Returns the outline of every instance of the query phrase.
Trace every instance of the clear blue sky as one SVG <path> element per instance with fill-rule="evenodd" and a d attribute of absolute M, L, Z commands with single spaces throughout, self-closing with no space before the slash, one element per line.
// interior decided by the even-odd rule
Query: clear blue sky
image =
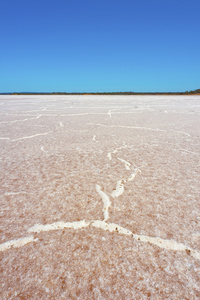
<path fill-rule="evenodd" d="M 200 0 L 84 0 L 33 0 L 0 0 L 0 92 L 28 91 L 37 92 L 54 92 L 58 91 L 73 92 L 134 91 L 138 92 L 155 91 L 182 91 L 200 88 Z"/>

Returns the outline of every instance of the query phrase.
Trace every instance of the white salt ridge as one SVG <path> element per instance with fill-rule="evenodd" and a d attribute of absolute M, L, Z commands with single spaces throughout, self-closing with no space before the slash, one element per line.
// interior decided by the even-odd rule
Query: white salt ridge
<path fill-rule="evenodd" d="M 26 121 L 39 119 L 41 116 L 42 115 L 39 115 L 33 118 L 26 118 L 22 120 L 5 121 L 1 122 L 0 123 L 1 124 L 12 124 L 18 122 L 25 122 Z"/>
<path fill-rule="evenodd" d="M 167 132 L 170 130 L 166 130 L 158 128 L 143 127 L 137 126 L 120 125 L 107 125 L 98 123 L 94 124 L 89 123 L 91 124 L 89 125 L 94 125 L 104 127 L 116 128 L 120 128 L 137 129 L 146 130 L 158 132 Z M 182 131 L 173 130 L 173 132 L 182 134 L 186 135 L 190 137 L 191 135 L 186 132 Z"/>
<path fill-rule="evenodd" d="M 109 116 L 106 120 L 110 118 L 112 118 L 112 113 L 115 113 L 113 112 L 119 109 L 120 108 L 115 108 L 117 109 L 110 109 L 107 114 Z"/>
<path fill-rule="evenodd" d="M 12 141 L 16 141 L 25 139 L 29 139 L 34 138 L 38 136 L 42 136 L 47 135 L 53 131 L 48 131 L 50 132 L 35 134 L 36 135 L 26 136 L 24 137 L 11 140 Z"/>
<path fill-rule="evenodd" d="M 117 224 L 113 223 L 108 223 L 104 221 L 96 220 L 92 222 L 91 225 L 92 226 L 96 228 L 98 228 L 102 229 L 106 231 L 114 232 L 118 232 L 118 233 L 131 236 L 132 234 L 132 232 L 127 229 L 122 227 Z"/>
<path fill-rule="evenodd" d="M 198 155 L 200 155 L 200 153 L 194 152 L 184 149 L 179 149 L 182 151 L 193 154 Z"/>
<path fill-rule="evenodd" d="M 107 156 L 109 160 L 113 160 L 112 159 L 111 153 L 108 153 Z"/>
<path fill-rule="evenodd" d="M 134 180 L 134 179 L 138 172 L 142 172 L 138 169 L 137 169 L 126 179 L 122 179 L 117 181 L 116 189 L 112 191 L 111 195 L 114 199 L 116 196 L 116 198 L 122 195 L 124 191 L 124 185 L 127 181 L 131 181 Z"/>
<path fill-rule="evenodd" d="M 14 195 L 23 194 L 27 194 L 27 192 L 22 191 L 20 192 L 7 192 L 3 195 L 7 196 Z"/>
<path fill-rule="evenodd" d="M 120 158 L 117 159 L 119 160 L 125 164 L 125 166 L 126 170 L 130 170 L 130 168 L 131 164 L 125 160 L 124 160 Z"/>
<path fill-rule="evenodd" d="M 119 150 L 127 148 L 127 146 L 124 142 L 123 144 L 124 145 L 120 147 L 115 149 L 114 151 L 108 153 L 107 156 L 109 159 L 110 160 L 112 160 L 112 154 L 114 154 L 118 152 Z"/>
<path fill-rule="evenodd" d="M 110 118 L 112 117 L 111 112 L 111 110 L 109 110 L 107 114 L 108 114 Z"/>
<path fill-rule="evenodd" d="M 112 232 L 116 232 L 123 235 L 132 236 L 133 239 L 139 241 L 152 244 L 157 246 L 160 248 L 168 250 L 180 251 L 184 251 L 189 255 L 199 260 L 200 260 L 200 254 L 198 251 L 191 249 L 193 248 L 188 247 L 181 243 L 177 243 L 176 241 L 171 240 L 167 240 L 160 238 L 156 237 L 152 237 L 141 235 L 134 234 L 129 230 L 114 223 L 107 223 L 103 221 L 98 220 L 94 220 L 91 224 L 93 227 L 102 229 L 106 231 Z"/>
<path fill-rule="evenodd" d="M 185 132 L 181 131 L 174 130 L 174 132 L 179 133 L 186 135 L 190 137 L 191 135 Z"/>
<path fill-rule="evenodd" d="M 111 203 L 109 197 L 102 191 L 100 186 L 96 184 L 96 190 L 102 199 L 103 203 L 103 209 L 102 209 L 104 216 L 104 221 L 107 221 L 108 217 L 109 219 L 109 214 L 108 210 L 111 205 Z"/>
<path fill-rule="evenodd" d="M 0 139 L 12 141 L 11 142 L 19 141 L 17 140 L 29 139 L 34 138 L 38 136 L 43 136 L 48 134 L 52 132 L 53 131 L 48 131 L 50 132 L 35 134 L 36 135 L 27 136 L 15 139 L 12 139 L 4 137 L 0 137 Z"/>
<path fill-rule="evenodd" d="M 28 232 L 34 232 L 39 233 L 44 231 L 59 230 L 66 228 L 68 228 L 76 230 L 88 227 L 90 225 L 93 227 L 101 229 L 105 231 L 113 232 L 128 236 L 131 236 L 134 240 L 151 244 L 158 246 L 160 248 L 168 250 L 179 251 L 185 252 L 196 259 L 200 260 L 200 252 L 197 251 L 181 243 L 179 243 L 173 240 L 166 240 L 161 238 L 135 234 L 129 230 L 117 224 L 113 223 L 108 223 L 104 221 L 99 220 L 89 221 L 81 220 L 83 221 L 69 222 L 57 222 L 50 224 L 43 225 L 37 224 L 29 229 Z M 18 248 L 23 246 L 29 243 L 38 241 L 38 237 L 34 239 L 33 235 L 28 237 L 22 238 L 15 240 L 13 240 L 0 244 L 0 252 L 7 250 L 11 248 Z"/>
<path fill-rule="evenodd" d="M 96 141 L 96 135 L 93 136 L 93 141 Z"/>
<path fill-rule="evenodd" d="M 191 249 L 193 248 L 188 247 L 181 243 L 179 243 L 173 240 L 167 240 L 160 238 L 156 237 L 152 237 L 141 235 L 133 234 L 133 238 L 136 240 L 140 240 L 140 241 L 149 243 L 157 246 L 163 249 L 178 251 L 186 251 L 187 254 L 192 256 L 197 259 L 200 260 L 200 254 L 198 251 Z"/>
<path fill-rule="evenodd" d="M 141 174 L 141 170 L 137 168 L 134 172 L 135 173 L 133 173 L 128 177 L 127 181 L 131 181 L 135 179 L 135 177 L 139 171 Z"/>
<path fill-rule="evenodd" d="M 62 222 L 64 221 L 57 222 L 50 224 L 43 225 L 41 224 L 37 224 L 32 227 L 28 230 L 29 234 L 31 232 L 35 232 L 37 233 L 47 231 L 57 230 L 66 228 L 70 228 L 75 230 L 84 228 L 88 226 L 89 226 L 90 222 L 87 222 L 84 220 L 80 221 L 70 222 Z"/>
<path fill-rule="evenodd" d="M 33 236 L 30 236 L 22 238 L 9 241 L 8 241 L 4 243 L 0 244 L 0 252 L 2 252 L 7 250 L 11 248 L 18 248 L 23 246 L 31 242 L 35 242 L 39 239 L 37 237 L 35 240 Z"/>
<path fill-rule="evenodd" d="M 165 130 L 157 128 L 142 127 L 136 126 L 120 125 L 107 125 L 99 123 L 95 124 L 92 125 L 94 125 L 104 127 L 119 128 L 123 128 L 136 129 L 140 129 L 145 130 L 156 131 L 165 132 L 168 130 Z M 178 132 L 180 132 L 179 130 Z M 183 133 L 182 131 L 181 133 Z"/>
<path fill-rule="evenodd" d="M 43 146 L 42 145 L 40 149 L 42 150 L 40 151 L 42 151 L 46 153 L 47 153 L 46 149 L 45 151 Z"/>
<path fill-rule="evenodd" d="M 126 180 L 124 179 L 119 180 L 117 182 L 116 189 L 113 191 L 112 191 L 111 195 L 113 198 L 118 197 L 122 195 L 124 191 L 124 183 L 126 183 Z"/>

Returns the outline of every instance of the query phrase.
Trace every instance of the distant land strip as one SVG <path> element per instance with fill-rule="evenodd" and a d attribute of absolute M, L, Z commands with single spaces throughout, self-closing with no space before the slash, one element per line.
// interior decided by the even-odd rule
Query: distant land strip
<path fill-rule="evenodd" d="M 197 90 L 181 92 L 20 92 L 4 93 L 0 93 L 0 95 L 200 95 L 200 89 L 197 89 Z"/>

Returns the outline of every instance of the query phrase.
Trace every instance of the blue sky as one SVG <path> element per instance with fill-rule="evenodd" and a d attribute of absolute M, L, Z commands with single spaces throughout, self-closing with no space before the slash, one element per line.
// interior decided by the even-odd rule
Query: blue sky
<path fill-rule="evenodd" d="M 0 92 L 28 91 L 33 92 L 99 92 L 124 91 L 147 92 L 182 91 L 200 88 L 200 0 L 194 0 L 99 0 L 58 0 L 54 1 L 48 0 L 0 0 Z"/>

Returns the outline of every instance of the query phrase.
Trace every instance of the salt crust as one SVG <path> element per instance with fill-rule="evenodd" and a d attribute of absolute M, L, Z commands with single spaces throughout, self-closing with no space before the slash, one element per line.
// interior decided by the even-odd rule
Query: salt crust
<path fill-rule="evenodd" d="M 62 221 L 44 225 L 37 224 L 28 229 L 29 234 L 31 232 L 39 233 L 43 231 L 59 230 L 64 229 L 72 229 L 76 230 L 85 228 L 91 226 L 106 231 L 113 232 L 129 236 L 138 241 L 152 244 L 164 249 L 178 251 L 186 251 L 190 255 L 199 260 L 200 260 L 200 254 L 199 252 L 188 247 L 181 243 L 171 240 L 167 240 L 160 238 L 134 234 L 129 230 L 119 225 L 114 223 L 110 223 L 106 222 L 109 217 L 109 208 L 111 204 L 109 197 L 102 191 L 100 186 L 96 184 L 96 190 L 100 196 L 103 202 L 103 209 L 104 219 L 103 221 L 99 220 L 87 221 L 84 220 L 72 222 L 62 222 Z M 29 243 L 38 241 L 38 238 L 35 238 L 31 236 L 13 240 L 0 244 L 0 252 L 7 250 L 11 248 L 18 248 L 23 246 Z M 117 181 L 116 188 L 111 194 L 112 198 L 118 197 L 123 194 L 124 190 L 124 186 L 128 181 L 132 181 L 140 170 L 136 169 L 128 178 L 121 179 Z M 157 128 L 139 127 L 129 126 L 113 125 L 97 124 L 93 124 L 97 126 L 118 128 L 141 129 L 162 132 L 166 132 L 166 130 L 161 129 Z M 29 136 L 27 136 L 15 139 L 11 139 L 7 137 L 0 137 L 0 140 L 7 140 L 13 142 L 20 140 L 34 138 L 38 136 L 42 136 L 51 133 L 51 131 L 47 132 L 41 133 Z M 107 154 L 108 159 L 112 161 L 112 155 L 118 152 L 119 150 L 127 148 L 124 142 L 122 146 Z M 130 163 L 120 158 L 117 159 L 125 164 L 126 170 L 130 170 Z M 181 131 L 173 131 L 175 132 L 190 136 L 188 133 Z M 10 121 L 13 122 L 24 122 L 30 119 L 23 119 L 25 120 Z M 69 116 L 84 115 L 88 115 L 86 114 L 72 114 Z M 110 109 L 108 113 L 110 118 L 112 117 Z M 29 118 L 32 119 L 37 119 L 41 117 L 39 114 L 36 118 Z M 93 136 L 93 141 L 96 141 L 96 135 Z M 64 127 L 63 126 L 62 122 L 59 122 L 60 127 Z M 44 147 L 40 147 L 42 151 L 45 152 Z M 6 193 L 9 194 L 18 194 L 16 193 Z M 89 125 L 94 125 L 90 123 Z"/>

